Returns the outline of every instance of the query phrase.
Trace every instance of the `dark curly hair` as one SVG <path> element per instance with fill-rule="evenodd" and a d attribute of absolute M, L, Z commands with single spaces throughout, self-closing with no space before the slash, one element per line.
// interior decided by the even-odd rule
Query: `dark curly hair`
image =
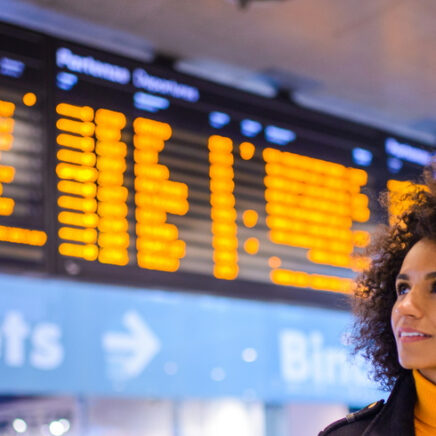
<path fill-rule="evenodd" d="M 396 299 L 395 282 L 405 256 L 412 246 L 420 240 L 425 238 L 436 241 L 436 183 L 434 170 L 429 169 L 424 172 L 424 187 L 419 185 L 411 192 L 398 199 L 411 205 L 391 227 L 384 226 L 379 230 L 368 248 L 367 253 L 371 259 L 371 263 L 368 269 L 357 278 L 357 284 L 353 304 L 353 311 L 356 317 L 352 336 L 355 353 L 361 353 L 372 365 L 372 378 L 381 385 L 383 389 L 390 390 L 398 378 L 403 374 L 409 372 L 399 364 L 395 339 L 391 326 L 391 311 Z M 382 195 L 382 203 L 386 208 L 388 201 L 388 193 Z"/>

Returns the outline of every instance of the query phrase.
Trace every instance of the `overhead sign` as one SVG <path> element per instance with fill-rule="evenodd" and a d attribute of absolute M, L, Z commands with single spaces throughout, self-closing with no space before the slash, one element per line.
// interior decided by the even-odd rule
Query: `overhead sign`
<path fill-rule="evenodd" d="M 366 377 L 366 369 L 362 362 L 351 363 L 343 336 L 350 324 L 349 313 L 335 311 L 203 296 L 138 290 L 73 282 L 0 275 L 1 288 L 14 291 L 0 294 L 0 393 L 106 395 L 172 397 L 208 397 L 227 396 L 268 401 L 331 401 L 359 405 L 378 399 L 380 395 Z"/>
<path fill-rule="evenodd" d="M 161 347 L 160 341 L 153 333 L 138 313 L 134 310 L 124 313 L 123 322 L 126 332 L 109 332 L 103 335 L 103 349 L 106 356 L 108 369 L 111 370 L 110 376 L 114 379 L 127 380 L 137 377 L 142 373 L 148 364 L 159 351 Z"/>

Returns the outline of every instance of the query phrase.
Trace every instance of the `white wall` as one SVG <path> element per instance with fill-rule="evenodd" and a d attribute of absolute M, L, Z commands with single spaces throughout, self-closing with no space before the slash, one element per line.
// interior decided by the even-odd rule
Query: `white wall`
<path fill-rule="evenodd" d="M 286 423 L 286 436 L 315 436 L 328 425 L 333 422 L 346 416 L 349 412 L 348 407 L 342 404 L 332 404 L 300 403 L 298 404 L 291 404 L 285 407 Z M 267 435 L 270 436 L 276 436 L 274 435 Z"/>
<path fill-rule="evenodd" d="M 198 401 L 185 401 L 180 404 L 178 413 L 179 421 L 178 436 L 265 436 L 265 417 L 263 404 L 259 403 L 246 403 L 233 399 L 216 399 L 218 400 Z"/>
<path fill-rule="evenodd" d="M 95 398 L 97 399 L 87 399 L 85 409 L 85 428 L 87 428 L 86 436 L 174 436 L 173 427 L 173 402 L 161 400 L 157 401 L 140 399 L 119 399 Z"/>

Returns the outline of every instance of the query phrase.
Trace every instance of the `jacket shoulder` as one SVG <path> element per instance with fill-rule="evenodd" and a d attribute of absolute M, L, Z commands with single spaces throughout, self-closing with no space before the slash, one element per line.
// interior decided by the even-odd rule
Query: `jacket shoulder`
<path fill-rule="evenodd" d="M 380 401 L 373 403 L 358 411 L 348 414 L 346 417 L 334 422 L 321 431 L 318 436 L 343 436 L 361 435 L 365 429 L 381 409 L 384 404 L 384 400 L 380 400 Z"/>

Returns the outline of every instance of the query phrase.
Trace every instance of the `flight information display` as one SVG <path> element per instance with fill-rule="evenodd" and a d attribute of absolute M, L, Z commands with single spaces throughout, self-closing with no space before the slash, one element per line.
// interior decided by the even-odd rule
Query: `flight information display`
<path fill-rule="evenodd" d="M 50 247 L 46 269 L 48 273 L 65 274 L 85 279 L 267 299 L 314 300 L 321 294 L 326 302 L 332 295 L 351 292 L 355 274 L 369 262 L 362 254 L 375 224 L 388 220 L 376 206 L 379 192 L 388 188 L 400 189 L 403 181 L 417 177 L 432 158 L 432 148 L 382 131 L 305 109 L 279 99 L 267 99 L 193 78 L 157 62 L 145 64 L 79 45 L 40 36 L 43 45 L 36 60 L 28 66 L 21 54 L 5 53 L 4 58 L 38 70 L 27 76 L 0 76 L 0 112 L 1 180 L 3 191 L 0 200 L 2 256 L 17 260 L 17 256 L 37 258 L 46 243 Z M 22 252 L 14 252 L 10 234 L 19 239 Z"/>
<path fill-rule="evenodd" d="M 0 37 L 0 258 L 2 263 L 8 264 L 17 260 L 30 264 L 43 264 L 47 239 L 44 204 L 45 200 L 44 175 L 47 170 L 46 165 L 47 143 L 45 137 L 46 118 L 45 103 L 46 99 L 45 78 L 47 71 L 44 38 L 28 32 L 18 32 L 10 29 Z"/>

